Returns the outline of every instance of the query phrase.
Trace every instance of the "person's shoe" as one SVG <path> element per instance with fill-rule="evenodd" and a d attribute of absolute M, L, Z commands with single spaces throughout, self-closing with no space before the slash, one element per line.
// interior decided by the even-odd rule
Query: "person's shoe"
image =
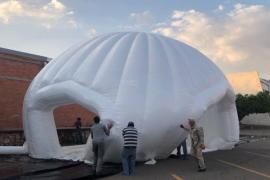
<path fill-rule="evenodd" d="M 122 173 L 123 176 L 130 176 L 130 174 Z"/>
<path fill-rule="evenodd" d="M 98 171 L 94 174 L 97 176 L 99 176 L 103 175 L 102 171 Z"/>
<path fill-rule="evenodd" d="M 180 159 L 184 160 L 188 160 L 188 157 L 183 157 Z"/>
<path fill-rule="evenodd" d="M 200 168 L 199 167 L 198 172 L 205 172 L 206 170 L 206 168 L 202 169 Z"/>

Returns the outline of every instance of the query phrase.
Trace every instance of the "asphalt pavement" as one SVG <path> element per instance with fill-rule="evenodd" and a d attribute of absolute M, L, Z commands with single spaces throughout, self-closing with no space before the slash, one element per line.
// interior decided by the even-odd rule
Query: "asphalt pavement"
<path fill-rule="evenodd" d="M 128 179 L 141 180 L 183 180 L 181 179 L 190 180 L 259 180 L 270 179 L 270 138 L 262 138 L 260 139 L 255 139 L 244 142 L 242 142 L 235 148 L 231 150 L 223 150 L 212 152 L 206 153 L 204 154 L 207 167 L 207 172 L 197 172 L 197 166 L 193 158 L 189 157 L 189 160 L 182 160 L 175 158 L 171 158 L 164 160 L 160 160 L 154 165 L 147 165 L 143 164 L 136 166 L 136 170 L 134 176 L 123 176 L 121 173 L 102 179 L 107 180 L 124 180 Z"/>

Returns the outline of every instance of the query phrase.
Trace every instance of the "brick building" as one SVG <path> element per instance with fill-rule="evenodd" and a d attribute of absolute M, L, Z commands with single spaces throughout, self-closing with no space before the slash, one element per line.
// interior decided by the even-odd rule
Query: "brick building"
<path fill-rule="evenodd" d="M 50 59 L 46 57 L 31 54 L 7 49 L 3 48 L 0 48 L 0 130 L 11 129 L 22 129 L 22 108 L 24 96 L 32 80 L 41 69 L 48 63 Z M 56 125 L 59 128 L 68 127 L 72 127 L 76 117 L 81 117 L 83 126 L 89 126 L 92 121 L 94 114 L 90 112 L 78 105 L 68 105 L 61 107 L 57 108 L 54 112 Z"/>

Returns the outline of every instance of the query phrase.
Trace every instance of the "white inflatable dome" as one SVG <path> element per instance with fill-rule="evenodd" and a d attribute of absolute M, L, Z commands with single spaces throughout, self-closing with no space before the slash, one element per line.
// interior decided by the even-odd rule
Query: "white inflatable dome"
<path fill-rule="evenodd" d="M 75 103 L 80 105 L 100 116 L 104 124 L 113 121 L 114 125 L 110 136 L 106 140 L 105 161 L 119 161 L 123 142 L 122 131 L 129 121 L 134 121 L 139 133 L 137 156 L 138 160 L 166 158 L 187 135 L 179 126 L 182 123 L 186 124 L 188 118 L 194 118 L 205 128 L 205 140 L 208 148 L 215 149 L 230 147 L 239 140 L 239 131 L 237 114 L 235 104 L 234 94 L 229 84 L 221 71 L 206 57 L 194 48 L 175 40 L 155 34 L 131 32 L 122 32 L 102 35 L 81 43 L 69 49 L 49 63 L 36 77 L 29 88 L 25 97 L 24 106 L 24 129 L 29 153 L 32 157 L 43 158 L 68 158 L 59 144 L 54 120 L 53 111 L 56 107 L 68 104 Z M 86 147 L 80 159 L 91 159 L 91 137 L 89 137 Z"/>

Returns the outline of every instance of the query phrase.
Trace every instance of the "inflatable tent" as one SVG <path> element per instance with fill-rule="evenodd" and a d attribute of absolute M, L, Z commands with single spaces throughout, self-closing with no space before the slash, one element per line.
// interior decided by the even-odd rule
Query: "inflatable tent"
<path fill-rule="evenodd" d="M 113 122 L 114 126 L 105 143 L 105 161 L 115 162 L 120 160 L 120 154 L 123 142 L 122 131 L 129 121 L 134 121 L 139 133 L 137 153 L 138 160 L 158 159 L 167 158 L 176 147 L 187 135 L 179 126 L 182 123 L 186 124 L 188 118 L 193 118 L 204 127 L 206 144 L 209 149 L 217 149 L 231 147 L 239 140 L 239 130 L 234 93 L 222 72 L 206 57 L 195 49 L 181 42 L 156 34 L 129 32 L 122 32 L 102 35 L 76 45 L 51 61 L 35 78 L 28 89 L 24 102 L 24 128 L 27 146 L 30 156 L 40 158 L 68 158 L 59 143 L 53 113 L 54 108 L 64 105 L 76 103 L 97 114 L 101 117 L 103 123 Z M 89 137 L 82 156 L 78 159 L 91 159 L 91 137 Z"/>

